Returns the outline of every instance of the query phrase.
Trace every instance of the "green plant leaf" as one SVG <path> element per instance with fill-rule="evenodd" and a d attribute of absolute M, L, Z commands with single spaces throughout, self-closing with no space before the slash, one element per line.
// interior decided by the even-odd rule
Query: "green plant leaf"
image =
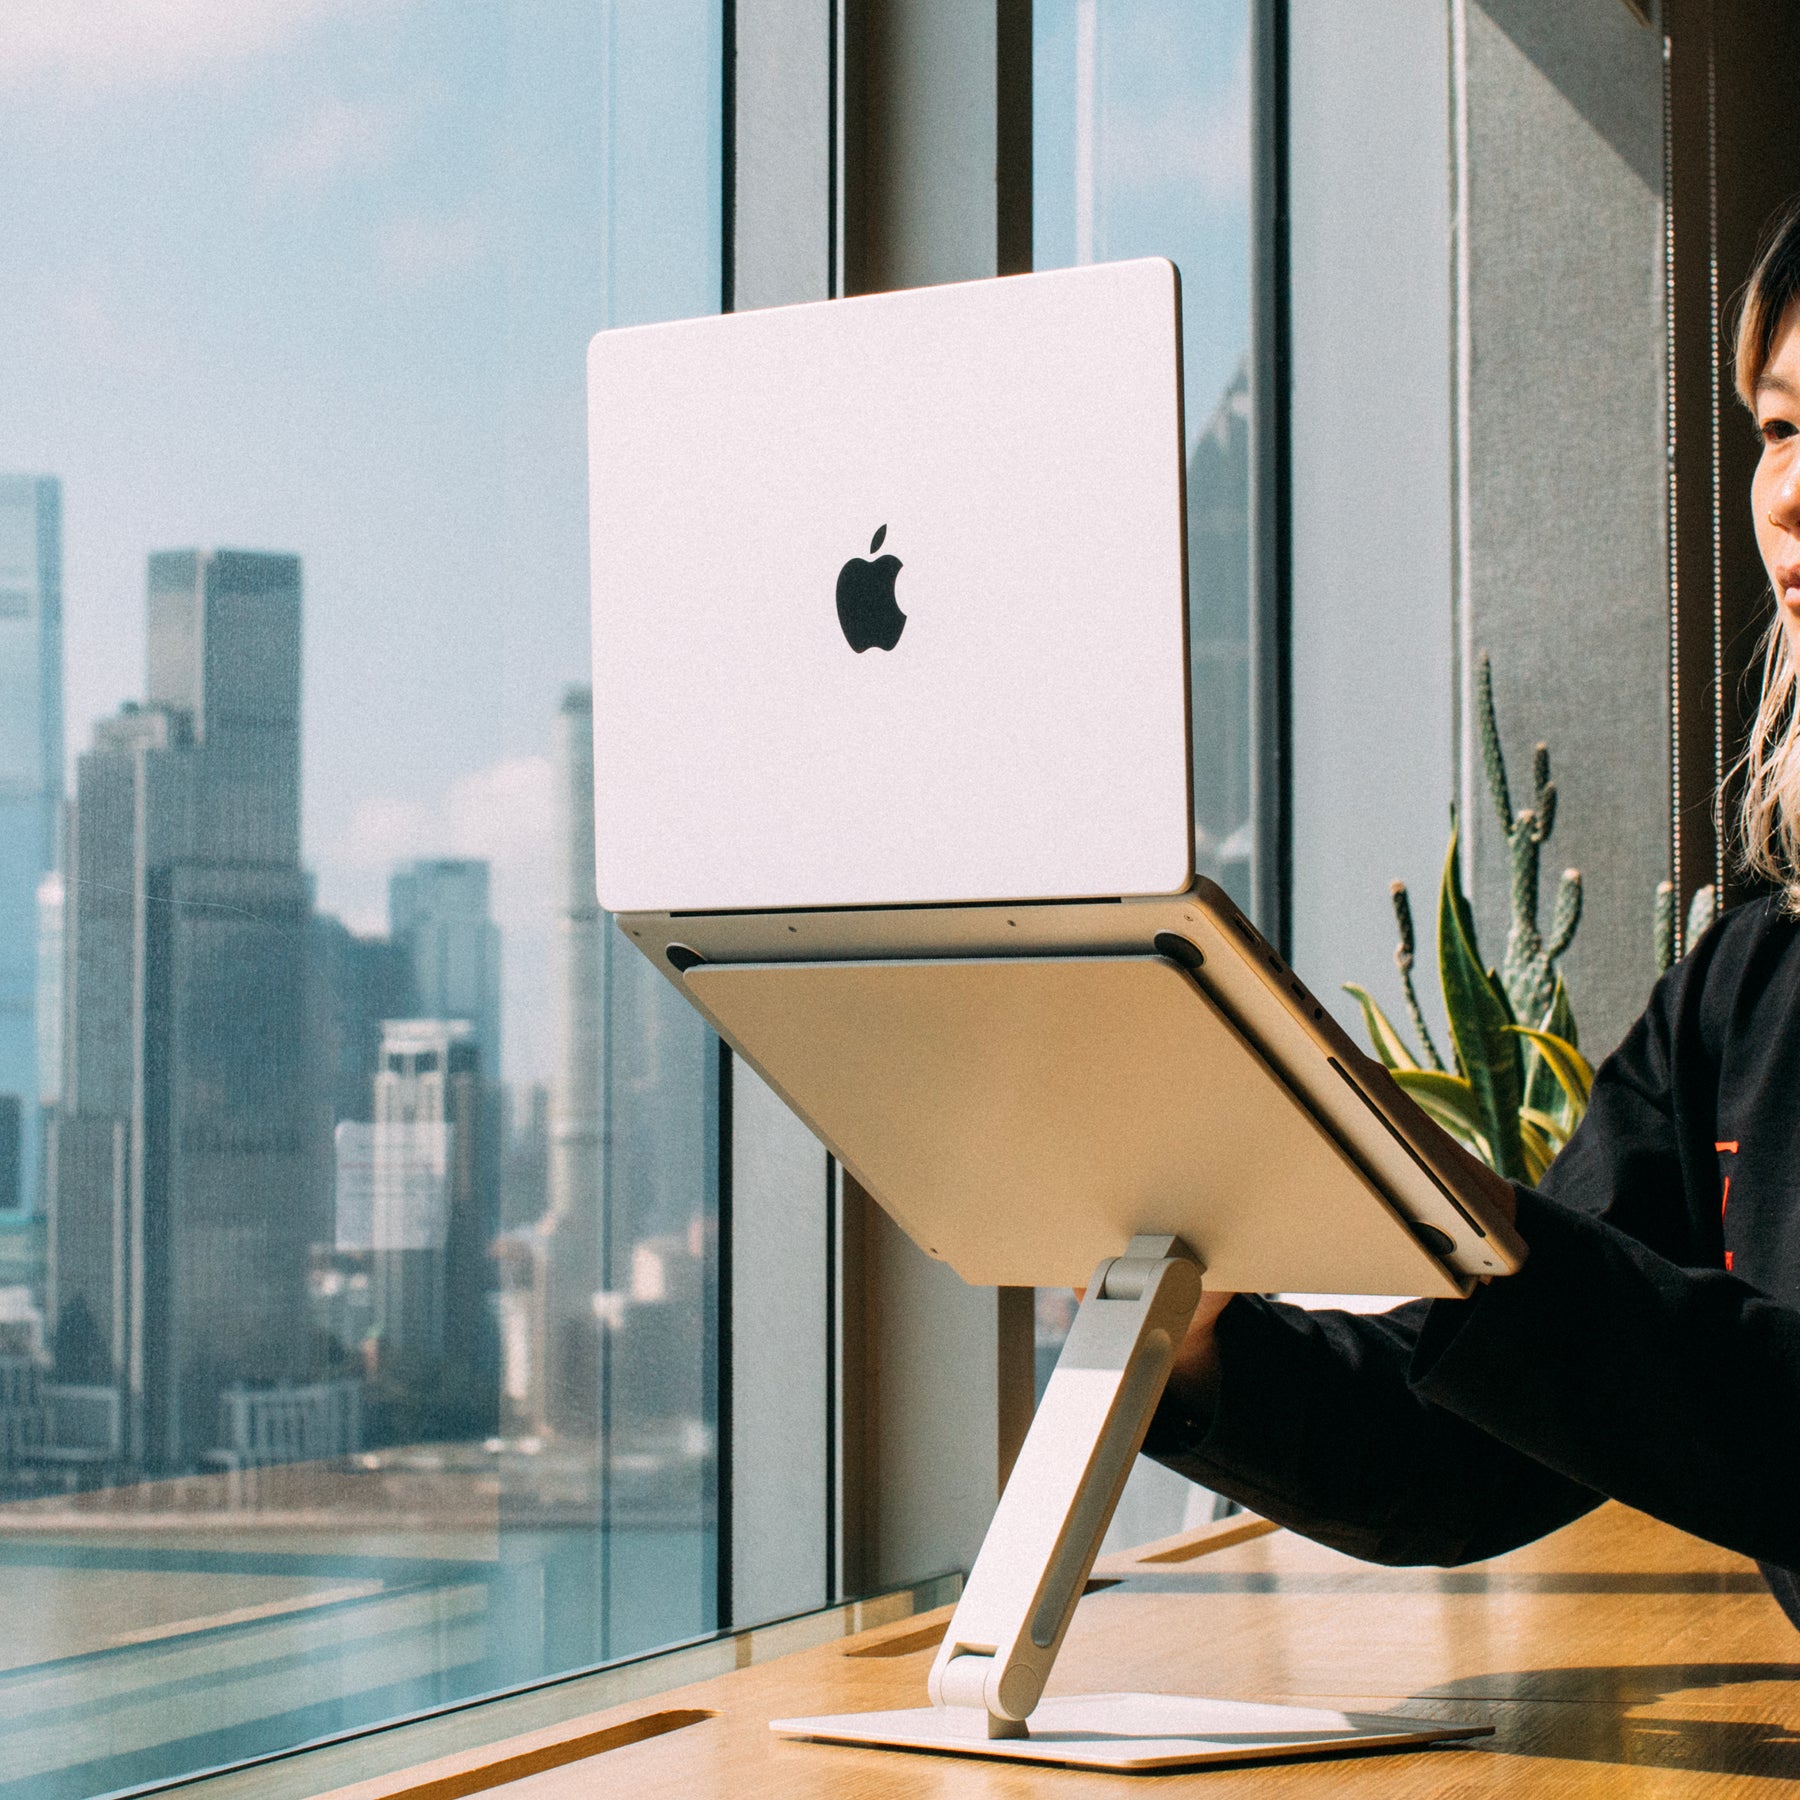
<path fill-rule="evenodd" d="M 1523 1095 L 1523 1058 L 1511 1011 L 1497 975 L 1482 966 L 1470 906 L 1461 884 L 1458 825 L 1453 825 L 1441 883 L 1438 922 L 1440 977 L 1459 1069 L 1471 1088 L 1480 1111 L 1481 1133 L 1491 1147 L 1490 1166 L 1509 1179 L 1528 1180 L 1519 1116 Z"/>
<path fill-rule="evenodd" d="M 1569 1101 L 1552 1069 L 1535 1044 L 1525 1051 L 1525 1105 L 1559 1118 L 1567 1118 Z M 1570 998 L 1559 974 L 1543 1018 L 1537 1021 L 1537 1029 L 1566 1040 L 1575 1028 L 1575 1018 L 1570 1011 Z"/>
<path fill-rule="evenodd" d="M 1520 1120 L 1520 1137 L 1526 1172 L 1524 1179 L 1531 1185 L 1536 1185 L 1548 1169 L 1556 1154 L 1555 1145 L 1522 1113 Z"/>
<path fill-rule="evenodd" d="M 1544 1056 L 1533 1046 L 1526 1054 L 1525 1106 L 1554 1116 L 1571 1129 L 1580 1113 L 1570 1114 L 1571 1103 Z M 1551 1002 L 1537 1028 L 1574 1046 L 1577 1042 L 1576 1027 L 1565 984 L 1559 971 L 1556 976 Z"/>
<path fill-rule="evenodd" d="M 1551 1006 L 1537 1028 L 1561 1039 L 1573 1047 L 1578 1046 L 1577 1029 L 1566 987 L 1559 971 L 1554 986 Z"/>
<path fill-rule="evenodd" d="M 1565 1039 L 1545 1031 L 1514 1025 L 1509 1028 L 1517 1037 L 1529 1041 L 1548 1064 L 1573 1109 L 1576 1121 L 1584 1114 L 1591 1094 L 1594 1072 L 1579 1050 Z"/>
<path fill-rule="evenodd" d="M 1538 1131 L 1548 1139 L 1554 1149 L 1560 1150 L 1571 1134 L 1568 1122 L 1560 1117 L 1527 1106 L 1521 1110 L 1521 1120 Z"/>
<path fill-rule="evenodd" d="M 1379 1059 L 1389 1070 L 1409 1070 L 1417 1068 L 1418 1064 L 1398 1031 L 1366 989 L 1355 983 L 1344 983 L 1344 988 L 1359 1004 L 1368 1036 Z"/>
<path fill-rule="evenodd" d="M 1490 1159 L 1483 1128 L 1481 1109 L 1469 1083 L 1462 1078 L 1444 1072 L 1416 1069 L 1393 1071 L 1394 1081 L 1416 1101 L 1432 1119 L 1470 1146 L 1485 1161 Z"/>

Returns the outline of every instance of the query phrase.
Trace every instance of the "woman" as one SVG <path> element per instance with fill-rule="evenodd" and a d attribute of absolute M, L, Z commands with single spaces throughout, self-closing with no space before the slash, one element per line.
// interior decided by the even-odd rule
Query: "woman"
<path fill-rule="evenodd" d="M 1587 1117 L 1537 1190 L 1516 1189 L 1516 1222 L 1531 1251 L 1523 1270 L 1464 1301 L 1417 1302 L 1380 1317 L 1305 1312 L 1247 1296 L 1208 1296 L 1183 1346 L 1145 1450 L 1180 1472 L 1314 1538 L 1372 1562 L 1452 1564 L 1490 1556 L 1557 1528 L 1611 1496 L 1757 1560 L 1777 1600 L 1800 1622 L 1800 1239 L 1800 605 L 1800 203 L 1780 220 L 1752 276 L 1736 339 L 1736 382 L 1763 441 L 1751 495 L 1759 546 L 1777 598 L 1740 814 L 1746 862 L 1781 891 L 1728 913 L 1659 984 L 1647 1011 L 1598 1073 Z"/>

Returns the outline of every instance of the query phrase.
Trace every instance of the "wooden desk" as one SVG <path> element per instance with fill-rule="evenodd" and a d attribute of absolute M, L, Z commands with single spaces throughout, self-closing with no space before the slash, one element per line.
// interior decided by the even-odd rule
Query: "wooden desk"
<path fill-rule="evenodd" d="M 1491 1562 L 1453 1571 L 1373 1568 L 1282 1533 L 1225 1532 L 1200 1553 L 1181 1560 L 1116 1559 L 1101 1571 L 1126 1578 L 1083 1599 L 1050 1691 L 1138 1688 L 1414 1713 L 1493 1724 L 1497 1735 L 1464 1748 L 1156 1776 L 1112 1776 L 780 1740 L 766 1730 L 770 1717 L 923 1704 L 926 1673 L 950 1608 L 793 1654 L 546 1731 L 335 1792 L 331 1800 L 447 1800 L 483 1792 L 514 1800 L 568 1800 L 600 1794 L 847 1800 L 1133 1794 L 1404 1796 L 1437 1795 L 1770 1795 L 1772 1782 L 1800 1782 L 1800 1641 L 1748 1562 L 1611 1504 L 1547 1540 Z"/>

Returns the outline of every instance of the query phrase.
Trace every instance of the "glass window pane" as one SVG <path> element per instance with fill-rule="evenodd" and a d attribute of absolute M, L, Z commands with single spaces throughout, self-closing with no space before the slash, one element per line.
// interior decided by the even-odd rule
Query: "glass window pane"
<path fill-rule="evenodd" d="M 1168 257 L 1180 268 L 1187 438 L 1187 527 L 1196 868 L 1250 911 L 1255 846 L 1251 802 L 1250 329 L 1250 0 L 1033 0 L 1033 261 L 1038 270 L 1149 255 Z M 1148 1541 L 1211 1517 L 1212 1496 L 1140 1458 L 1109 1530 L 1107 1548 Z M 1066 1336 L 1075 1301 L 1065 1290 L 1038 1291 L 1035 1358 L 1040 1395 Z"/>
<path fill-rule="evenodd" d="M 535 4 L 250 7 L 204 0 L 179 8 L 41 9 L 0 47 L 0 297 L 10 352 L 0 360 L 0 1610 L 7 1618 L 0 1794 L 90 1795 L 228 1762 L 694 1635 L 716 1623 L 718 1045 L 594 906 L 584 350 L 596 328 L 716 310 L 721 282 L 721 18 L 719 0 L 540 0 Z"/>
<path fill-rule="evenodd" d="M 1188 452 L 1189 587 L 1197 867 L 1248 909 L 1251 898 L 1249 443 L 1250 200 L 1249 23 L 1247 0 L 1034 0 L 1034 266 L 1041 269 L 1151 255 L 1173 259 L 1181 273 Z"/>

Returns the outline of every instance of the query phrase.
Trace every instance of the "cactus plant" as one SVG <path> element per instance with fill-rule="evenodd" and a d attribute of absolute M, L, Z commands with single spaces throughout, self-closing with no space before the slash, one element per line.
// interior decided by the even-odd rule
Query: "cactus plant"
<path fill-rule="evenodd" d="M 1565 868 L 1560 881 L 1548 941 L 1539 928 L 1540 855 L 1554 828 L 1558 800 L 1545 742 L 1535 744 L 1533 756 L 1533 806 L 1514 814 L 1496 719 L 1490 658 L 1484 651 L 1477 667 L 1478 723 L 1487 783 L 1510 854 L 1511 921 L 1501 976 L 1514 1017 L 1576 1043 L 1576 1029 L 1558 965 L 1580 923 L 1583 895 L 1580 871 Z M 1542 1055 L 1534 1055 L 1527 1077 L 1527 1103 L 1542 1109 L 1555 1105 L 1558 1088 L 1549 1066 Z"/>
<path fill-rule="evenodd" d="M 1539 927 L 1539 859 L 1555 823 L 1556 795 L 1545 744 L 1534 747 L 1532 807 L 1514 814 L 1494 710 L 1490 662 L 1484 652 L 1477 670 L 1478 718 L 1487 782 L 1510 850 L 1512 919 L 1501 970 L 1484 966 L 1461 873 L 1459 821 L 1454 817 L 1438 898 L 1438 960 L 1455 1070 L 1446 1072 L 1431 1037 L 1411 978 L 1415 952 L 1410 900 L 1402 883 L 1391 892 L 1400 939 L 1396 954 L 1410 1021 L 1424 1051 L 1422 1063 L 1365 988 L 1345 984 L 1358 1002 L 1377 1054 L 1425 1110 L 1504 1176 L 1529 1182 L 1539 1179 L 1584 1112 L 1593 1074 L 1577 1046 L 1576 1025 L 1559 966 L 1581 920 L 1582 888 L 1578 870 L 1564 871 L 1547 940 Z"/>
<path fill-rule="evenodd" d="M 1713 923 L 1717 913 L 1716 890 L 1711 883 L 1696 889 L 1691 899 L 1684 930 L 1678 944 L 1677 935 L 1678 904 L 1673 882 L 1665 881 L 1658 884 L 1655 895 L 1653 921 L 1655 965 L 1659 976 L 1672 967 L 1679 953 L 1692 947 Z"/>

